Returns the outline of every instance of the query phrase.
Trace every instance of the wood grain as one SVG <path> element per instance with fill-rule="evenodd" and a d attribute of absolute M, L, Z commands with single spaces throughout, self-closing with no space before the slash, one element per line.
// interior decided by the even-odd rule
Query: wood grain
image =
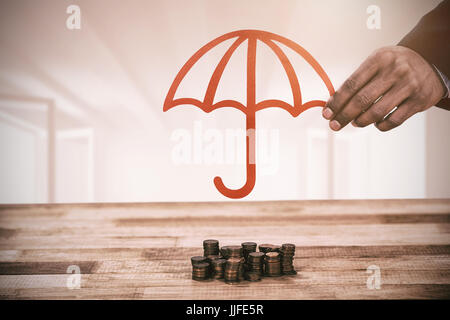
<path fill-rule="evenodd" d="M 0 205 L 0 299 L 383 299 L 450 298 L 450 199 L 409 199 L 403 200 L 270 201 L 265 202 L 183 203 L 135 203 L 28 205 Z M 284 242 L 291 242 L 297 245 L 294 264 L 299 273 L 296 277 L 266 278 L 257 283 L 242 282 L 236 285 L 228 285 L 219 281 L 196 282 L 191 280 L 190 256 L 202 254 L 202 241 L 206 238 L 217 238 L 222 245 L 239 244 L 245 241 L 280 244 Z M 381 290 L 369 290 L 366 285 L 369 265 L 378 265 L 381 271 Z M 81 289 L 67 289 L 67 269 L 72 264 L 81 268 Z"/>

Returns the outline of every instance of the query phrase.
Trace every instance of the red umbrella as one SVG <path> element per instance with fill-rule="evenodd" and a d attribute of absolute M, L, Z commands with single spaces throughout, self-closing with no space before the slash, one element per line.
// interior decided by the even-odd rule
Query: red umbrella
<path fill-rule="evenodd" d="M 315 100 L 302 103 L 301 91 L 296 73 L 286 55 L 274 41 L 282 43 L 302 56 L 314 69 L 326 85 L 330 95 L 334 95 L 334 88 L 326 73 L 319 64 L 306 50 L 296 43 L 284 37 L 268 32 L 256 30 L 242 30 L 228 33 L 217 38 L 208 43 L 196 52 L 185 64 L 178 73 L 169 90 L 164 103 L 163 112 L 179 105 L 194 105 L 208 113 L 216 109 L 224 107 L 230 107 L 238 109 L 246 115 L 246 127 L 247 131 L 246 144 L 247 181 L 241 189 L 230 189 L 225 186 L 220 177 L 214 177 L 214 183 L 217 189 L 225 196 L 231 198 L 243 198 L 251 192 L 255 184 L 256 176 L 255 151 L 255 141 L 254 137 L 255 125 L 255 115 L 256 111 L 272 107 L 282 108 L 287 111 L 294 117 L 306 110 L 313 107 L 325 105 L 325 101 Z M 281 100 L 272 99 L 256 102 L 255 95 L 255 69 L 257 40 L 261 41 L 273 51 L 281 62 L 288 77 L 293 96 L 293 105 Z M 192 67 L 203 55 L 217 45 L 231 38 L 237 38 L 229 48 L 219 62 L 209 82 L 203 101 L 192 98 L 184 98 L 174 99 L 175 94 L 181 82 Z M 236 100 L 224 100 L 214 103 L 214 99 L 218 84 L 226 65 L 237 48 L 246 40 L 248 41 L 247 60 L 247 99 L 246 106 Z"/>

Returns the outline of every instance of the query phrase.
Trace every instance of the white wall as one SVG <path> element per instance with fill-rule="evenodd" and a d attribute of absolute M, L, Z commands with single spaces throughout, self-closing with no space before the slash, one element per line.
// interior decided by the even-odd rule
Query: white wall
<path fill-rule="evenodd" d="M 47 193 L 46 140 L 43 134 L 32 129 L 22 126 L 18 123 L 0 115 L 0 144 L 1 148 L 0 165 L 0 203 L 38 203 L 47 201 Z"/>

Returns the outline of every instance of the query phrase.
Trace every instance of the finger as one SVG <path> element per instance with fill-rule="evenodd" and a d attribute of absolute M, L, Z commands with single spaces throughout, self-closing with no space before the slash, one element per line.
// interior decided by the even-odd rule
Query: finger
<path fill-rule="evenodd" d="M 364 126 L 360 126 L 356 123 L 356 119 L 357 119 L 367 110 L 363 110 L 365 111 L 361 113 L 358 117 L 354 119 L 351 123 L 354 127 L 362 127 Z M 374 101 L 372 105 L 378 102 L 383 96 L 382 94 L 381 96 L 380 96 Z"/>
<path fill-rule="evenodd" d="M 344 106 L 346 102 L 368 82 L 377 73 L 378 67 L 377 61 L 370 57 L 364 61 L 361 65 L 343 84 L 327 102 L 323 110 L 323 117 L 328 120 L 329 120 Z"/>
<path fill-rule="evenodd" d="M 408 100 L 404 102 L 400 105 L 391 113 L 381 121 L 374 125 L 381 131 L 387 131 L 397 127 L 404 123 L 406 120 L 416 113 L 416 108 L 412 101 L 408 99 Z"/>
<path fill-rule="evenodd" d="M 335 116 L 330 123 L 330 127 L 334 130 L 339 130 L 347 125 L 351 121 L 356 118 L 362 113 L 369 109 L 372 104 L 382 95 L 386 93 L 391 87 L 391 82 L 385 81 L 385 79 L 379 75 L 377 75 L 370 81 L 350 99 L 348 103 Z"/>
<path fill-rule="evenodd" d="M 355 125 L 359 127 L 364 127 L 370 124 L 383 120 L 385 116 L 389 114 L 393 109 L 407 99 L 409 95 L 409 90 L 404 86 L 396 85 L 389 90 L 377 101 L 367 110 L 359 116 L 354 120 Z"/>

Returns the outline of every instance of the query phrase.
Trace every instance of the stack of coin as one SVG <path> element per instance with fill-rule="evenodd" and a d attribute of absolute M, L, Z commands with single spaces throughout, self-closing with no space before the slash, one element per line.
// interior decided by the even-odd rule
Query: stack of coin
<path fill-rule="evenodd" d="M 243 257 L 243 250 L 242 246 L 228 246 L 227 249 L 227 253 L 229 258 L 239 258 Z"/>
<path fill-rule="evenodd" d="M 241 257 L 240 260 L 238 276 L 239 280 L 241 281 L 245 279 L 246 266 L 245 265 L 245 258 L 243 257 Z"/>
<path fill-rule="evenodd" d="M 265 275 L 271 277 L 276 277 L 281 275 L 280 254 L 277 252 L 269 252 L 265 254 Z"/>
<path fill-rule="evenodd" d="M 215 279 L 223 279 L 224 277 L 225 268 L 227 261 L 226 259 L 216 259 L 212 261 L 212 277 Z"/>
<path fill-rule="evenodd" d="M 207 258 L 203 256 L 195 256 L 191 257 L 191 262 L 193 266 L 197 264 L 207 262 Z"/>
<path fill-rule="evenodd" d="M 247 260 L 248 254 L 251 252 L 256 252 L 257 244 L 254 242 L 245 242 L 240 245 L 242 245 L 243 253 L 244 258 Z"/>
<path fill-rule="evenodd" d="M 228 259 L 229 257 L 229 247 L 231 246 L 224 246 L 220 248 L 220 254 L 221 254 L 223 258 Z"/>
<path fill-rule="evenodd" d="M 194 280 L 202 281 L 208 279 L 209 271 L 209 263 L 205 262 L 201 262 L 203 263 L 197 263 L 193 265 L 192 278 Z"/>
<path fill-rule="evenodd" d="M 206 263 L 207 261 L 210 265 L 210 269 L 209 267 L 210 276 L 212 274 L 214 270 L 213 265 L 213 261 L 221 258 L 221 256 L 219 255 L 208 255 L 206 258 Z"/>
<path fill-rule="evenodd" d="M 259 251 L 264 253 L 273 252 L 279 252 L 281 248 L 280 246 L 271 244 L 262 244 L 260 245 L 259 246 Z"/>
<path fill-rule="evenodd" d="M 229 258 L 227 261 L 225 268 L 224 277 L 226 283 L 232 283 L 239 282 L 239 267 L 241 262 L 241 258 Z"/>
<path fill-rule="evenodd" d="M 297 274 L 297 273 L 294 268 L 293 263 L 293 258 L 295 254 L 295 246 L 294 244 L 286 243 L 287 244 L 282 244 L 280 252 L 281 254 L 281 269 L 283 274 L 288 275 L 293 275 Z"/>
<path fill-rule="evenodd" d="M 204 255 L 206 257 L 210 255 L 219 255 L 219 241 L 217 240 L 209 239 L 203 241 Z"/>
<path fill-rule="evenodd" d="M 263 273 L 263 263 L 264 255 L 266 255 L 262 252 L 250 252 L 247 259 L 247 264 L 248 272 L 251 273 L 256 273 L 260 275 L 260 277 Z"/>

